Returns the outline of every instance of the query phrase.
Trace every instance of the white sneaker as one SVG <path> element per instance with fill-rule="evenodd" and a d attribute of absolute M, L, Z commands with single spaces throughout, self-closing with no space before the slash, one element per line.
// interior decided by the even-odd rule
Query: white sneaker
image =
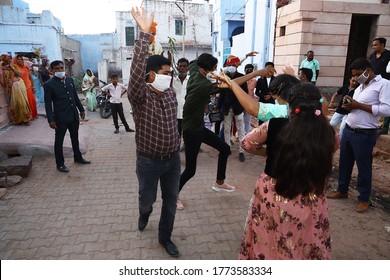
<path fill-rule="evenodd" d="M 216 183 L 214 185 L 212 188 L 214 191 L 219 192 L 223 191 L 228 192 L 232 192 L 236 190 L 236 187 L 230 185 L 225 182 L 221 185 L 220 185 Z"/>
<path fill-rule="evenodd" d="M 184 208 L 184 206 L 180 198 L 178 198 L 177 201 L 177 210 L 183 210 Z"/>

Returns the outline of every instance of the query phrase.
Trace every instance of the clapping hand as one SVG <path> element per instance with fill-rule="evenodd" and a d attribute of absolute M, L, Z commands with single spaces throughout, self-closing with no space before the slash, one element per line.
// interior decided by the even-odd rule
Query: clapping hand
<path fill-rule="evenodd" d="M 291 64 L 287 63 L 282 70 L 283 73 L 286 74 L 290 75 L 295 77 L 294 69 Z"/>
<path fill-rule="evenodd" d="M 137 24 L 142 32 L 146 33 L 150 33 L 150 32 L 154 18 L 154 12 L 151 12 L 149 19 L 144 8 L 143 7 L 139 9 L 138 7 L 134 8 L 134 6 L 131 10 L 131 13 Z"/>

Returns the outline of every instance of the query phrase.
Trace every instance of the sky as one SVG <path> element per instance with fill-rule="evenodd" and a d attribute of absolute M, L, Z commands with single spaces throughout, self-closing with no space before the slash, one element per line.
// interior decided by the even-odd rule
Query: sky
<path fill-rule="evenodd" d="M 115 32 L 115 11 L 130 11 L 132 6 L 138 6 L 141 4 L 141 0 L 22 0 L 30 5 L 30 12 L 35 13 L 40 13 L 44 10 L 50 10 L 54 16 L 60 20 L 65 34 L 91 34 L 110 33 Z"/>

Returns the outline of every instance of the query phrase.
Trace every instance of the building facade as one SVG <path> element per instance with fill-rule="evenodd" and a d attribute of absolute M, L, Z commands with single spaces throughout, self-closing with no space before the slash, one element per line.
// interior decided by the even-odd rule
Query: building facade
<path fill-rule="evenodd" d="M 249 25 L 249 20 L 245 20 L 246 4 L 249 1 L 241 0 L 212 0 L 213 8 L 212 31 L 212 53 L 218 60 L 218 68 L 221 68 L 228 55 L 232 54 L 236 56 L 242 57 L 243 53 L 245 56 L 245 50 L 250 49 L 251 45 L 248 41 L 235 41 L 235 38 L 239 38 L 242 40 L 242 36 L 240 37 L 240 34 L 244 34 L 246 27 L 246 21 Z"/>
<path fill-rule="evenodd" d="M 287 61 L 297 69 L 308 50 L 313 50 L 321 68 L 317 85 L 321 87 L 339 87 L 348 81 L 349 72 L 348 68 L 352 61 L 360 57 L 367 57 L 372 53 L 371 46 L 372 40 L 376 37 L 384 37 L 390 40 L 390 6 L 389 1 L 373 0 L 353 0 L 347 1 L 323 0 L 295 0 L 277 10 L 277 15 L 274 59 L 275 67 L 280 71 Z"/>
<path fill-rule="evenodd" d="M 167 57 L 168 51 L 171 51 L 174 62 L 180 58 L 185 57 L 190 61 L 196 58 L 202 53 L 212 53 L 211 46 L 212 41 L 211 32 L 211 20 L 212 6 L 206 1 L 187 1 L 159 0 L 157 1 L 143 1 L 143 5 L 148 12 L 154 11 L 154 21 L 157 22 L 157 33 L 154 40 L 162 46 L 164 53 L 163 55 Z M 138 35 L 137 25 L 129 11 L 123 12 L 116 12 L 116 30 L 119 42 L 119 47 L 111 50 L 106 49 L 103 53 L 103 59 L 99 63 L 99 76 L 108 80 L 111 74 L 121 70 L 122 74 L 121 76 L 124 84 L 128 83 L 134 43 Z M 174 47 L 177 53 L 173 52 Z M 174 41 L 174 45 L 169 43 Z"/>
<path fill-rule="evenodd" d="M 82 70 L 82 65 L 80 53 L 80 44 L 64 35 L 60 20 L 53 16 L 51 12 L 46 10 L 39 14 L 30 13 L 29 5 L 21 0 L 0 0 L 0 53 L 8 53 L 13 56 L 19 53 L 29 56 L 34 56 L 35 49 L 41 49 L 40 54 L 50 59 L 51 61 L 59 59 L 64 61 L 66 68 L 66 73 L 70 75 Z M 0 128 L 9 124 L 8 109 L 8 105 L 4 93 L 0 93 Z"/>
<path fill-rule="evenodd" d="M 297 73 L 301 62 L 309 50 L 313 50 L 321 68 L 317 86 L 332 91 L 348 81 L 349 72 L 348 68 L 352 61 L 359 57 L 367 57 L 372 53 L 371 46 L 372 40 L 376 37 L 384 37 L 390 40 L 390 6 L 387 0 L 347 0 L 341 1 L 327 0 L 249 0 L 244 2 L 245 10 L 240 7 L 241 1 L 223 1 L 215 0 L 214 4 L 213 21 L 213 54 L 218 58 L 221 65 L 229 53 L 241 57 L 251 51 L 258 51 L 259 55 L 248 59 L 242 64 L 251 63 L 261 69 L 267 61 L 274 61 L 277 73 L 281 73 L 286 64 L 291 64 Z M 239 21 L 239 17 L 244 18 L 244 31 L 239 35 L 232 34 L 229 23 L 234 20 Z M 232 43 L 229 50 L 230 36 Z"/>

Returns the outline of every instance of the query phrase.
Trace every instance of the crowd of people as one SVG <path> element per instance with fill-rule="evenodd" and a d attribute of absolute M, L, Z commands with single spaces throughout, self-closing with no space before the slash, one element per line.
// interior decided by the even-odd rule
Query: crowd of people
<path fill-rule="evenodd" d="M 380 125 L 379 117 L 390 117 L 390 82 L 386 79 L 389 69 L 377 67 L 386 55 L 384 38 L 376 38 L 373 43 L 374 59 L 358 58 L 350 65 L 351 75 L 348 84 L 333 94 L 330 103 L 316 86 L 320 71 L 320 64 L 314 57 L 314 51 L 309 51 L 301 64 L 296 78 L 292 69 L 285 69 L 286 74 L 276 74 L 273 62 L 267 62 L 264 69 L 255 71 L 252 64 L 245 65 L 245 75 L 237 71 L 243 60 L 231 54 L 225 62 L 222 71 L 216 71 L 218 60 L 210 54 L 204 53 L 191 62 L 184 58 L 180 59 L 178 65 L 172 65 L 170 60 L 161 55 L 149 54 L 149 46 L 153 23 L 153 12 L 149 17 L 143 9 L 133 8 L 131 12 L 141 31 L 135 45 L 130 77 L 128 97 L 133 109 L 136 128 L 137 160 L 137 174 L 139 182 L 139 230 L 143 231 L 147 225 L 156 199 L 157 187 L 160 180 L 163 201 L 159 227 L 159 240 L 170 256 L 179 256 L 179 250 L 171 239 L 176 210 L 184 210 L 184 186 L 196 173 L 197 158 L 202 142 L 218 150 L 216 180 L 211 187 L 214 191 L 234 192 L 236 187 L 226 183 L 226 169 L 231 151 L 232 139 L 237 133 L 239 145 L 239 161 L 245 162 L 244 151 L 266 157 L 265 169 L 257 181 L 253 196 L 251 200 L 239 254 L 239 259 L 331 259 L 331 242 L 327 199 L 347 198 L 353 165 L 356 160 L 359 174 L 357 186 L 359 193 L 355 210 L 360 213 L 368 211 L 371 190 L 372 154 Z M 336 192 L 326 194 L 327 181 L 333 169 L 333 155 L 340 147 L 340 164 L 339 185 Z M 184 142 L 185 168 L 181 173 L 179 152 L 181 136 Z M 204 116 L 210 109 L 215 131 L 208 130 Z M 336 98 L 340 98 L 337 110 L 330 121 L 328 108 L 334 107 Z M 259 121 L 253 129 L 249 127 L 252 116 Z M 179 74 L 173 78 L 171 68 L 176 66 Z"/>
<path fill-rule="evenodd" d="M 226 173 L 229 156 L 237 134 L 239 162 L 245 162 L 245 152 L 266 157 L 265 167 L 258 179 L 251 199 L 239 252 L 239 259 L 331 259 L 331 242 L 327 199 L 347 199 L 353 167 L 356 161 L 358 171 L 357 188 L 359 193 L 355 210 L 360 213 L 368 211 L 372 185 L 372 152 L 379 134 L 387 134 L 390 114 L 390 57 L 385 38 L 375 38 L 372 45 L 373 53 L 369 58 L 357 58 L 350 66 L 349 82 L 332 95 L 329 103 L 316 86 L 320 73 L 320 65 L 312 50 L 308 51 L 299 68 L 296 77 L 292 68 L 285 68 L 284 74 L 276 74 L 273 62 L 267 62 L 263 69 L 258 70 L 251 64 L 245 64 L 243 75 L 238 70 L 247 56 L 256 56 L 256 52 L 248 53 L 244 59 L 229 54 L 221 71 L 217 70 L 218 59 L 205 52 L 191 62 L 183 57 L 173 66 L 171 56 L 165 57 L 155 41 L 156 27 L 153 12 L 148 16 L 144 9 L 132 8 L 131 13 L 139 28 L 139 36 L 135 43 L 128 87 L 118 82 L 118 74 L 111 75 L 111 83 L 101 89 L 110 96 L 115 133 L 119 133 L 118 114 L 127 132 L 133 132 L 126 120 L 120 98 L 126 93 L 131 106 L 135 125 L 136 159 L 136 174 L 139 182 L 138 195 L 139 211 L 138 228 L 141 232 L 147 227 L 157 196 L 157 189 L 160 184 L 162 199 L 161 213 L 158 231 L 158 240 L 170 256 L 177 257 L 180 252 L 172 240 L 176 211 L 185 209 L 185 184 L 196 174 L 197 158 L 203 144 L 213 147 L 218 153 L 215 181 L 210 184 L 212 191 L 232 193 L 238 188 L 228 183 Z M 1 55 L 1 85 L 7 89 L 12 124 L 27 124 L 37 117 L 37 106 L 43 101 L 41 89 L 43 85 L 45 107 L 50 127 L 55 129 L 55 154 L 57 169 L 62 172 L 70 172 L 64 163 L 62 145 L 66 130 L 70 132 L 75 162 L 83 164 L 92 163 L 82 157 L 78 142 L 79 117 L 84 118 L 85 112 L 76 92 L 73 79 L 64 75 L 63 61 L 54 61 L 50 65 L 48 60 L 29 65 L 20 54 L 11 61 L 10 55 Z M 96 78 L 89 68 L 83 78 L 82 89 L 86 96 L 88 111 L 96 110 Z M 331 193 L 326 193 L 327 180 L 332 172 L 333 155 L 340 148 L 338 189 Z M 205 122 L 205 117 L 212 109 L 214 116 L 207 119 L 214 123 L 214 132 Z M 181 172 L 180 150 L 184 151 L 185 167 Z M 335 107 L 336 111 L 329 121 L 327 109 Z M 70 96 L 70 103 L 64 104 L 62 100 L 63 95 Z M 382 126 L 379 117 L 384 117 Z"/>
<path fill-rule="evenodd" d="M 11 124 L 16 125 L 30 125 L 30 121 L 35 120 L 38 116 L 37 107 L 41 105 L 44 101 L 43 85 L 45 81 L 45 74 L 52 75 L 45 67 L 46 59 L 42 59 L 42 63 L 40 63 L 40 58 L 36 59 L 29 59 L 17 53 L 13 59 L 10 54 L 5 53 L 1 55 L 0 66 L 0 85 L 5 93 L 6 101 L 9 109 L 8 112 Z"/>

